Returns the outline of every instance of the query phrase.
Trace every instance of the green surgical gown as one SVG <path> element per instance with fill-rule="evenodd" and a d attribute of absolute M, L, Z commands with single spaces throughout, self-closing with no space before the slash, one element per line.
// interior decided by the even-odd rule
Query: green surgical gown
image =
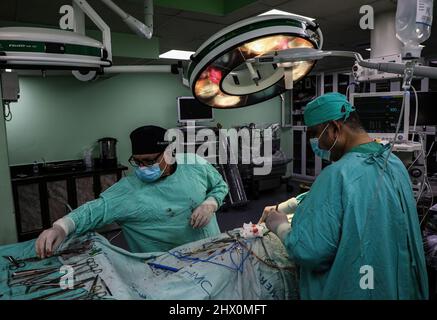
<path fill-rule="evenodd" d="M 416 206 L 408 173 L 403 163 L 394 154 L 390 155 L 385 172 L 381 171 L 389 150 L 378 143 L 369 143 L 354 148 L 340 159 L 323 170 L 298 208 L 292 222 L 292 228 L 285 240 L 285 245 L 290 256 L 300 268 L 300 291 L 302 299 L 428 299 L 428 284 L 424 253 Z"/>
<path fill-rule="evenodd" d="M 189 223 L 193 210 L 209 197 L 214 197 L 220 207 L 228 191 L 228 187 L 217 170 L 210 164 L 203 159 L 193 154 L 178 154 L 176 158 L 177 164 L 176 171 L 171 175 L 151 184 L 140 181 L 135 175 L 125 177 L 102 193 L 98 199 L 88 202 L 76 209 L 67 216 L 74 221 L 76 227 L 74 232 L 79 235 L 115 222 L 120 225 L 127 242 L 132 252 L 149 252 L 166 251 L 183 244 L 216 235 L 220 233 L 215 215 L 205 227 L 194 230 Z M 187 164 L 190 157 L 194 157 L 196 164 Z"/>

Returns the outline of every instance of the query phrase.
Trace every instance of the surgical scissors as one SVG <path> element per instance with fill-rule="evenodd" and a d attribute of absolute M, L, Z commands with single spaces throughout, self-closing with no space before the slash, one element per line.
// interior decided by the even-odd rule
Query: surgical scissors
<path fill-rule="evenodd" d="M 29 277 L 27 276 L 39 275 L 49 273 L 59 269 L 59 267 L 50 267 L 48 268 L 31 269 L 20 271 L 19 271 L 12 273 L 12 277 L 14 278 Z"/>
<path fill-rule="evenodd" d="M 17 260 L 12 256 L 3 256 L 4 258 L 10 262 L 9 270 L 16 270 L 20 268 L 25 267 L 25 262 Z"/>
<path fill-rule="evenodd" d="M 99 268 L 99 266 L 96 262 L 94 258 L 90 257 L 91 258 L 87 258 L 85 262 L 77 264 L 72 265 L 76 272 L 86 266 L 95 274 L 99 274 L 103 272 L 103 268 Z M 78 273 L 81 274 L 83 273 Z"/>
<path fill-rule="evenodd" d="M 12 256 L 3 256 L 4 258 L 10 262 L 9 270 L 16 270 L 20 268 L 22 268 L 26 266 L 26 262 L 37 262 L 43 260 L 38 257 L 32 257 L 21 259 L 16 259 Z M 55 254 L 48 258 L 55 257 L 73 254 L 80 254 L 84 253 L 91 248 L 84 246 L 79 247 L 67 249 L 59 252 Z M 93 255 L 99 254 L 99 250 L 93 250 Z"/>
<path fill-rule="evenodd" d="M 94 280 L 89 292 L 89 293 L 86 298 L 88 299 L 89 298 L 92 300 L 96 299 L 94 298 L 101 299 L 107 296 L 107 292 L 106 291 L 102 285 L 97 285 L 99 278 L 101 281 L 101 278 L 97 275 Z"/>
<path fill-rule="evenodd" d="M 55 273 L 59 273 L 60 267 L 52 267 L 54 268 L 37 269 L 15 272 L 12 276 L 15 282 L 11 284 L 11 286 L 22 285 L 26 286 L 28 291 L 32 286 L 43 285 L 47 285 L 55 283 L 65 275 L 57 275 L 54 279 L 53 277 L 47 278 L 51 275 Z M 80 271 L 74 275 L 78 276 L 89 272 L 90 271 L 95 274 L 99 274 L 103 272 L 103 269 L 95 262 L 94 258 L 86 258 L 85 262 L 72 265 L 75 271 Z M 88 269 L 82 270 L 84 267 L 88 267 Z"/>
<path fill-rule="evenodd" d="M 31 289 L 31 285 L 27 286 L 26 293 L 30 293 L 38 291 L 52 288 L 61 287 L 61 285 L 60 281 L 62 276 L 57 278 L 51 279 L 48 281 L 44 283 L 40 283 L 40 284 Z M 94 277 L 90 277 L 75 283 L 75 286 L 82 285 L 94 279 Z"/>
<path fill-rule="evenodd" d="M 34 300 L 43 300 L 53 297 L 63 295 L 68 292 L 71 292 L 84 287 L 84 284 L 79 284 L 81 285 L 76 286 L 75 285 L 73 289 L 64 289 L 41 296 L 33 298 L 31 299 Z"/>
<path fill-rule="evenodd" d="M 48 281 L 43 279 L 52 274 L 58 272 L 59 268 L 55 267 L 54 268 L 36 269 L 21 271 L 13 273 L 11 281 L 10 286 L 21 286 L 19 285 L 29 286 L 39 283 Z"/>

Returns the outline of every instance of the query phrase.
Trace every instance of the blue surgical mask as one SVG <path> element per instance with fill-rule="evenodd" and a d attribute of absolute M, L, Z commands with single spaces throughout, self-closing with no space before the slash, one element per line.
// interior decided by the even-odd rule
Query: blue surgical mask
<path fill-rule="evenodd" d="M 160 162 L 156 163 L 151 166 L 138 167 L 135 169 L 135 173 L 137 177 L 137 178 L 144 182 L 150 183 L 151 182 L 157 181 L 162 175 L 165 170 L 161 170 L 160 166 Z"/>
<path fill-rule="evenodd" d="M 316 156 L 320 157 L 322 159 L 330 161 L 331 152 L 327 150 L 324 150 L 319 147 L 319 139 L 317 138 L 312 138 L 314 139 L 310 139 L 310 142 L 312 149 Z"/>
<path fill-rule="evenodd" d="M 314 138 L 310 139 L 310 142 L 312 149 L 316 156 L 320 157 L 320 158 L 325 160 L 330 161 L 331 157 L 331 151 L 332 149 L 335 145 L 338 139 L 338 136 L 335 141 L 329 150 L 325 150 L 320 148 L 319 145 L 319 140 L 329 126 L 329 122 L 328 124 L 324 129 L 318 138 Z"/>
<path fill-rule="evenodd" d="M 162 171 L 160 168 L 159 164 L 155 164 L 149 167 L 138 167 L 135 169 L 135 173 L 138 178 L 139 179 L 144 182 L 153 182 L 157 180 L 161 177 L 162 173 Z"/>

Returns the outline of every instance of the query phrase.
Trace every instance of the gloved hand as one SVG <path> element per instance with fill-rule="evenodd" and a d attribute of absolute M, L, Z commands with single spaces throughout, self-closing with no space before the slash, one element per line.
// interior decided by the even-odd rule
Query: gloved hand
<path fill-rule="evenodd" d="M 207 225 L 218 208 L 218 206 L 217 201 L 213 198 L 211 197 L 207 199 L 193 211 L 190 223 L 193 228 L 201 228 Z"/>
<path fill-rule="evenodd" d="M 262 216 L 259 221 L 258 224 L 265 222 L 267 217 L 269 213 L 273 211 L 277 211 L 284 214 L 292 214 L 296 211 L 298 204 L 297 198 L 292 198 L 279 204 L 278 203 L 277 210 L 276 210 L 276 206 L 269 206 L 265 207 Z"/>
<path fill-rule="evenodd" d="M 53 253 L 58 247 L 66 237 L 67 235 L 64 229 L 58 225 L 53 225 L 53 227 L 42 232 L 38 238 L 36 242 L 36 253 L 38 257 L 42 259 L 52 256 Z"/>
<path fill-rule="evenodd" d="M 276 210 L 276 206 L 268 206 L 264 208 L 262 215 L 258 222 L 258 224 L 264 223 L 266 220 L 266 219 L 270 213 Z"/>
<path fill-rule="evenodd" d="M 291 229 L 291 226 L 286 215 L 286 214 L 279 212 L 274 209 L 270 210 L 268 215 L 266 218 L 265 223 L 267 228 L 274 233 L 280 238 L 283 243 L 285 239 L 285 237 Z"/>

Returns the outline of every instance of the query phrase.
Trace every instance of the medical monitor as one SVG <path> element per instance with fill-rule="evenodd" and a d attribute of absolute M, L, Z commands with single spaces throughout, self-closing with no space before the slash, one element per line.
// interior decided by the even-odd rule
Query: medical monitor
<path fill-rule="evenodd" d="M 351 94 L 350 101 L 355 107 L 362 125 L 372 138 L 378 138 L 384 140 L 392 140 L 395 134 L 401 112 L 403 100 L 403 92 L 380 92 L 376 93 L 363 93 Z M 401 120 L 398 139 L 403 140 L 408 138 L 403 135 L 409 131 L 410 105 L 409 92 L 405 102 L 404 115 Z"/>
<path fill-rule="evenodd" d="M 203 104 L 197 100 L 193 97 L 177 97 L 178 115 L 178 122 L 191 122 L 196 121 L 200 122 L 213 121 L 214 119 L 213 112 L 212 108 Z"/>

